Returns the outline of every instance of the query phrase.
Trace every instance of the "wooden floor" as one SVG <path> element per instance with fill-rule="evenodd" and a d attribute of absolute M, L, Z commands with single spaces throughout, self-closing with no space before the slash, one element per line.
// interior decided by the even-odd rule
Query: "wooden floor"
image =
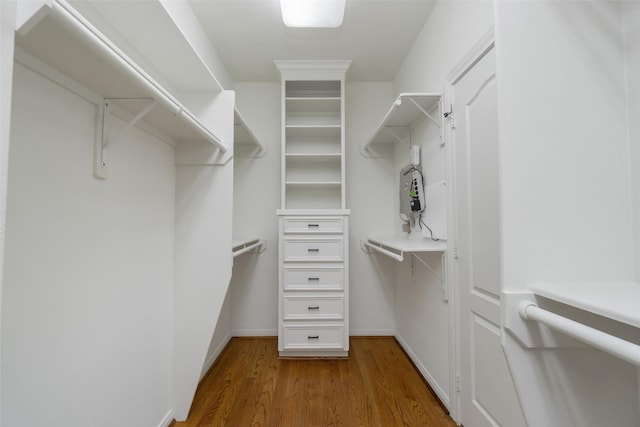
<path fill-rule="evenodd" d="M 324 426 L 368 427 L 417 426 L 451 427 L 455 424 L 430 391 L 393 337 L 351 338 L 350 359 L 332 360 L 296 360 L 278 359 L 277 338 L 233 338 L 200 384 L 188 420 L 173 424 L 177 427 L 226 426 L 239 427 L 250 426 L 285 427 Z"/>

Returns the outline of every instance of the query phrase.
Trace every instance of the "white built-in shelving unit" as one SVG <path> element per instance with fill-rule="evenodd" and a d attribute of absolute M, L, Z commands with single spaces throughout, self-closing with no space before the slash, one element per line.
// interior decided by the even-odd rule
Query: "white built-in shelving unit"
<path fill-rule="evenodd" d="M 282 163 L 281 209 L 277 212 L 279 217 L 279 296 L 278 300 L 279 354 L 286 357 L 343 357 L 348 355 L 349 346 L 348 283 L 348 214 L 345 193 L 345 115 L 344 111 L 345 75 L 351 61 L 275 61 L 282 75 Z"/>
<path fill-rule="evenodd" d="M 315 208 L 322 209 L 339 209 L 345 207 L 344 168 L 344 129 L 343 80 L 287 80 L 283 82 L 284 99 L 283 108 L 283 150 L 284 154 L 283 169 L 282 206 L 285 209 Z"/>

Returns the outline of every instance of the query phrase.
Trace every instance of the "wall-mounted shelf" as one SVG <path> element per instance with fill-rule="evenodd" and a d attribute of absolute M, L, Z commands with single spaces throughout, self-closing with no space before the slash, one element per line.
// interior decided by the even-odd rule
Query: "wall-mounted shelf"
<path fill-rule="evenodd" d="M 234 109 L 234 147 L 240 145 L 253 147 L 253 150 L 245 157 L 256 158 L 262 157 L 266 154 L 267 148 L 258 139 L 254 134 L 237 108 Z"/>
<path fill-rule="evenodd" d="M 532 284 L 528 292 L 503 292 L 505 328 L 526 348 L 560 348 L 568 345 L 550 331 L 554 330 L 640 367 L 640 341 L 638 332 L 640 328 L 640 284 L 635 282 L 609 282 L 607 283 L 552 283 Z M 575 318 L 566 317 L 565 310 L 562 306 L 549 304 L 549 300 L 592 314 Z M 611 328 L 612 323 L 603 320 L 615 321 L 623 327 Z"/>
<path fill-rule="evenodd" d="M 256 250 L 260 253 L 266 249 L 264 243 L 261 239 L 257 238 L 234 238 L 232 245 L 232 250 L 234 258 L 241 255 L 251 251 Z"/>
<path fill-rule="evenodd" d="M 365 157 L 379 157 L 371 148 L 376 145 L 385 145 L 392 144 L 396 142 L 406 142 L 405 140 L 413 128 L 420 123 L 426 118 L 432 121 L 437 127 L 441 127 L 441 121 L 433 116 L 433 111 L 440 106 L 441 94 L 415 93 L 402 93 L 395 100 L 381 121 L 373 135 L 361 148 L 361 154 Z"/>
<path fill-rule="evenodd" d="M 144 113 L 144 121 L 177 142 L 198 140 L 208 142 L 225 154 L 228 150 L 228 143 L 223 141 L 206 127 L 177 99 L 71 6 L 63 0 L 54 0 L 48 14 L 25 34 L 16 33 L 16 45 L 29 55 L 46 64 L 104 99 L 124 100 L 129 99 L 151 99 L 159 105 L 145 112 L 136 102 L 119 102 L 119 107 L 134 116 Z M 99 133 L 100 147 L 106 146 Z M 96 176 L 101 176 L 100 171 L 96 170 Z M 100 163 L 95 168 L 107 165 Z"/>
<path fill-rule="evenodd" d="M 425 239 L 410 239 L 403 237 L 371 237 L 362 243 L 367 248 L 374 250 L 390 257 L 400 262 L 404 260 L 404 253 L 433 252 L 443 252 L 447 249 L 446 241 L 436 241 Z"/>
<path fill-rule="evenodd" d="M 612 283 L 549 283 L 532 285 L 531 289 L 534 294 L 552 300 L 623 323 L 640 328 L 640 284 L 633 282 L 616 282 Z"/>

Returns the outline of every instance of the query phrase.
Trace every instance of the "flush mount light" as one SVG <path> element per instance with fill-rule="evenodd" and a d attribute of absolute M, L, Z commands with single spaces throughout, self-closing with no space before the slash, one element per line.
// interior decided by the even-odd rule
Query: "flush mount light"
<path fill-rule="evenodd" d="M 346 0 L 280 0 L 283 21 L 286 26 L 300 28 L 336 28 L 342 25 L 344 14 Z"/>

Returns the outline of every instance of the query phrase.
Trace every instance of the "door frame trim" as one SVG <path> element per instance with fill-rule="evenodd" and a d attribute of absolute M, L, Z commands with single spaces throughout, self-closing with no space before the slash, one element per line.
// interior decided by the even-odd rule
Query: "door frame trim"
<path fill-rule="evenodd" d="M 460 329 L 461 325 L 458 274 L 458 263 L 453 255 L 457 249 L 457 207 L 455 201 L 456 188 L 455 139 L 449 121 L 445 118 L 443 128 L 443 138 L 447 147 L 447 230 L 448 237 L 447 276 L 450 303 L 449 312 L 450 334 L 449 339 L 449 353 L 454 356 L 449 371 L 450 391 L 450 415 L 458 425 L 462 422 L 462 413 L 460 388 L 465 386 L 461 378 Z M 474 46 L 450 72 L 445 79 L 444 86 L 442 112 L 452 111 L 453 87 L 458 81 L 495 46 L 495 31 L 492 27 Z"/>

